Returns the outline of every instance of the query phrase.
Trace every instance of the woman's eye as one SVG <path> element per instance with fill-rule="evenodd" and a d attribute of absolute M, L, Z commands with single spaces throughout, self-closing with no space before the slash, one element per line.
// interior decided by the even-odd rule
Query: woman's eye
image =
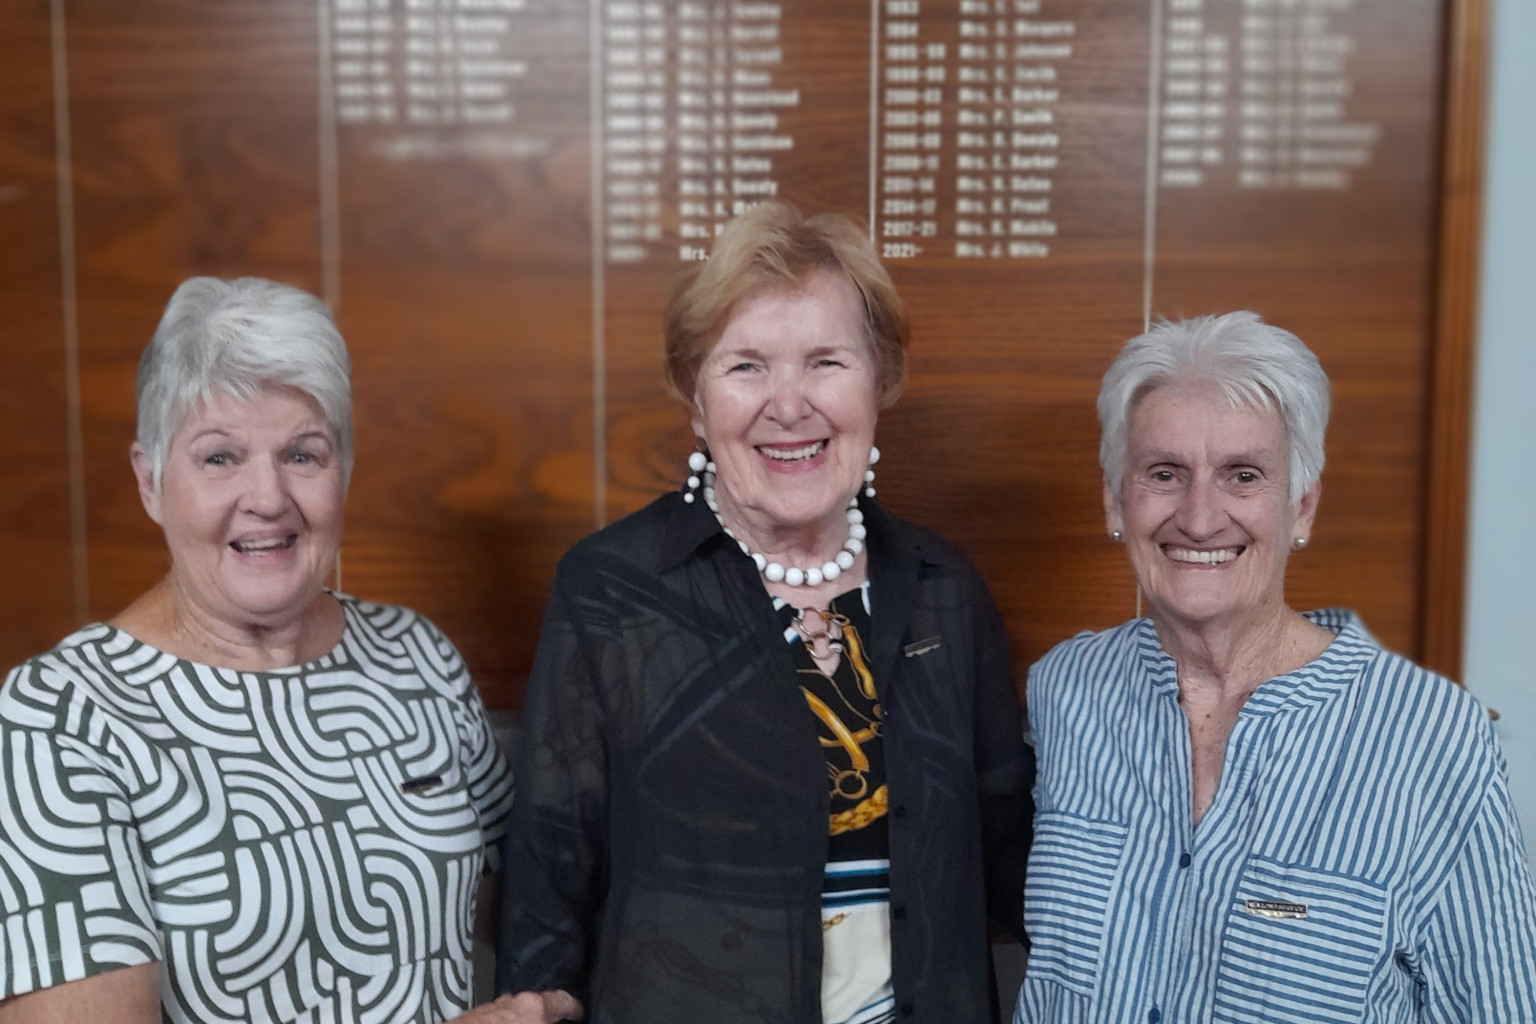
<path fill-rule="evenodd" d="M 294 448 L 289 450 L 286 457 L 289 463 L 296 466 L 310 468 L 324 467 L 328 465 L 330 452 L 327 448 Z"/>
<path fill-rule="evenodd" d="M 217 452 L 206 456 L 203 461 L 207 465 L 220 467 L 229 465 L 232 461 L 229 453 Z"/>

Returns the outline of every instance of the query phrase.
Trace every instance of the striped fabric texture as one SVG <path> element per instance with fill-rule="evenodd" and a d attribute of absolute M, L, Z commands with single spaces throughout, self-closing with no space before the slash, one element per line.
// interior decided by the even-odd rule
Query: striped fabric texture
<path fill-rule="evenodd" d="M 487 845 L 500 833 L 511 798 L 511 777 L 461 658 L 435 627 L 409 610 L 342 599 L 346 625 L 339 646 L 314 663 L 274 672 L 236 672 L 182 661 L 105 624 L 91 625 L 11 672 L 0 694 L 0 998 L 30 992 L 131 965 L 159 962 L 166 1022 L 435 1022 L 456 1016 L 471 1004 L 471 923 Z"/>
<path fill-rule="evenodd" d="M 1147 618 L 1062 643 L 1031 669 L 1028 706 L 1038 759 L 1036 832 L 1026 887 L 1026 925 L 1033 944 L 1015 1016 L 1015 1024 L 1191 1024 L 1536 1021 L 1536 896 L 1507 789 L 1503 760 L 1486 713 L 1466 691 L 1379 647 L 1350 613 L 1331 610 L 1309 616 L 1338 637 L 1316 662 L 1263 684 L 1242 711 L 1230 736 L 1218 795 L 1196 831 L 1191 822 L 1191 751 L 1187 719 L 1177 701 L 1177 671 Z"/>

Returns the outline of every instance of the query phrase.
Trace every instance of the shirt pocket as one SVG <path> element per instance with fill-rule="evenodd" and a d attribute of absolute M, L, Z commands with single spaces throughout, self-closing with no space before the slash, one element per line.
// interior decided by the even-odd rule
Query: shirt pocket
<path fill-rule="evenodd" d="M 1123 825 L 1084 818 L 1061 812 L 1045 812 L 1037 817 L 1028 868 L 1025 897 L 1025 923 L 1031 947 L 1025 975 L 1032 981 L 1051 981 L 1084 996 L 1092 996 L 1098 980 L 1109 905 L 1126 842 L 1127 828 Z"/>
<path fill-rule="evenodd" d="M 1352 1024 L 1364 1018 L 1369 984 L 1386 956 L 1386 890 L 1374 883 L 1336 873 L 1252 857 L 1244 869 L 1228 914 L 1217 969 L 1212 1024 L 1264 1021 L 1268 1024 Z"/>

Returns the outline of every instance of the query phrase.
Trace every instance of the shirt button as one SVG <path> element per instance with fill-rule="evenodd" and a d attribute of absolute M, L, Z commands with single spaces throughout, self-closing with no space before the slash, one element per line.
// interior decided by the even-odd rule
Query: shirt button
<path fill-rule="evenodd" d="M 1148 1013 L 1147 1018 L 1150 1024 L 1159 1024 L 1162 1018 L 1162 1016 L 1159 1009 L 1154 1007 Z"/>
<path fill-rule="evenodd" d="M 905 919 L 905 908 L 902 906 L 892 907 L 891 915 L 893 919 L 899 921 Z"/>
<path fill-rule="evenodd" d="M 908 1003 L 903 1003 L 900 1007 L 900 1012 L 902 1016 L 907 1016 L 909 1017 L 913 1015 L 914 1011 L 912 1004 Z"/>
<path fill-rule="evenodd" d="M 899 805 L 894 808 L 894 816 L 899 819 L 904 819 L 907 815 L 907 808 L 903 805 Z"/>
<path fill-rule="evenodd" d="M 1188 852 L 1184 852 L 1180 855 L 1178 863 L 1180 868 L 1188 868 L 1190 865 L 1192 860 L 1191 856 Z"/>

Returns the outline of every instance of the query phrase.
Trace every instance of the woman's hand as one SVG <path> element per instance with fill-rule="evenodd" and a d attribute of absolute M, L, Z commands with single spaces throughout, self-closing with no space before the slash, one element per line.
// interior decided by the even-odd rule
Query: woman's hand
<path fill-rule="evenodd" d="M 482 1005 L 455 1019 L 455 1024 L 555 1024 L 562 1021 L 581 1021 L 584 1016 L 584 1009 L 579 1000 L 562 990 L 542 992 L 523 992 L 516 995 L 502 995 L 491 1003 Z"/>

